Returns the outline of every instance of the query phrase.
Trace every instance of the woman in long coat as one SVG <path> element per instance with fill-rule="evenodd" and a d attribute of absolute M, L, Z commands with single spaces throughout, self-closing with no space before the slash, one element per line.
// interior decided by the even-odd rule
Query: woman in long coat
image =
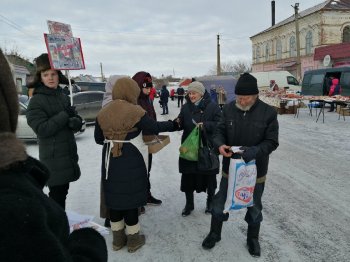
<path fill-rule="evenodd" d="M 208 138 L 211 142 L 212 135 L 221 115 L 221 111 L 218 105 L 211 101 L 209 93 L 205 89 L 202 83 L 195 81 L 188 86 L 188 90 L 187 103 L 183 105 L 183 106 L 178 117 L 178 121 L 181 129 L 183 129 L 183 133 L 181 141 L 183 142 L 191 132 L 195 128 L 196 124 L 202 124 L 203 128 L 205 128 Z M 207 192 L 207 203 L 205 213 L 210 213 L 211 203 L 213 197 L 217 186 L 216 175 L 219 171 L 218 169 L 209 171 L 199 171 L 197 168 L 197 162 L 184 159 L 180 157 L 179 160 L 179 172 L 182 173 L 181 180 L 181 186 L 180 190 L 186 194 L 186 205 L 182 212 L 182 216 L 188 216 L 194 208 L 194 201 L 193 194 L 195 190 L 198 193 L 203 192 Z"/>
<path fill-rule="evenodd" d="M 35 80 L 33 84 L 34 88 L 33 96 L 30 100 L 26 115 L 28 124 L 33 130 L 37 134 L 39 147 L 39 158 L 48 168 L 51 174 L 47 184 L 49 188 L 49 196 L 53 199 L 64 209 L 69 187 L 69 183 L 77 180 L 80 176 L 80 169 L 78 163 L 77 145 L 75 140 L 74 133 L 80 130 L 82 125 L 82 119 L 76 113 L 73 107 L 70 106 L 69 97 L 63 93 L 62 89 L 59 85 L 63 76 L 60 71 L 51 69 L 47 54 L 41 54 L 36 60 L 36 71 Z"/>
<path fill-rule="evenodd" d="M 98 114 L 94 134 L 96 143 L 103 145 L 102 162 L 102 180 L 106 206 L 110 211 L 111 228 L 113 232 L 113 249 L 118 250 L 127 244 L 128 252 L 134 252 L 145 244 L 145 236 L 140 234 L 140 226 L 138 218 L 138 208 L 145 205 L 147 200 L 147 163 L 148 149 L 143 142 L 141 131 L 154 134 L 167 131 L 173 131 L 175 123 L 171 121 L 157 122 L 148 116 L 145 111 L 141 106 L 137 105 L 137 100 L 140 93 L 140 89 L 137 83 L 130 78 L 122 78 L 117 80 L 113 88 L 112 96 L 113 101 L 106 105 Z"/>

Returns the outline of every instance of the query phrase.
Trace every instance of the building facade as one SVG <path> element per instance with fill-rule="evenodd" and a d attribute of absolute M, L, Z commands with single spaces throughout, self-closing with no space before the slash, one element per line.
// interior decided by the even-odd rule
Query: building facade
<path fill-rule="evenodd" d="M 252 45 L 252 72 L 280 70 L 286 70 L 293 74 L 296 78 L 301 79 L 305 71 L 313 69 L 328 67 L 350 65 L 350 0 L 327 0 L 313 7 L 298 13 L 297 20 L 299 31 L 296 35 L 297 29 L 295 15 L 288 18 L 251 37 Z M 299 42 L 300 76 L 297 75 L 298 58 L 297 41 L 296 37 L 299 35 Z"/>

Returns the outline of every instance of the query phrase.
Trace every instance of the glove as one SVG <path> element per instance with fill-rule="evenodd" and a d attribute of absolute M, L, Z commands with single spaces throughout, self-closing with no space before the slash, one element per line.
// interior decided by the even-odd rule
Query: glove
<path fill-rule="evenodd" d="M 77 115 L 77 110 L 76 112 L 75 106 L 68 106 L 65 110 L 69 117 L 73 117 Z"/>
<path fill-rule="evenodd" d="M 69 128 L 74 132 L 77 132 L 81 130 L 83 123 L 82 119 L 79 115 L 75 115 L 77 116 L 71 117 L 69 118 L 68 123 Z"/>
<path fill-rule="evenodd" d="M 175 131 L 179 130 L 179 124 L 174 120 L 168 120 L 169 123 L 172 123 L 173 127 L 173 131 Z"/>
<path fill-rule="evenodd" d="M 250 147 L 246 147 L 244 146 L 239 148 L 242 150 L 243 150 L 242 157 L 243 159 L 246 163 L 252 161 L 250 160 L 256 159 L 256 158 L 258 151 L 258 147 L 254 146 Z"/>

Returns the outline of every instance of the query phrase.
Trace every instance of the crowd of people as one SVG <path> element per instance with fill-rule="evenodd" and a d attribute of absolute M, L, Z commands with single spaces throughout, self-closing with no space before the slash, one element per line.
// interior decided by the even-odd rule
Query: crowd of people
<path fill-rule="evenodd" d="M 106 219 L 105 226 L 110 227 L 113 234 L 112 248 L 116 251 L 126 246 L 129 253 L 135 252 L 146 243 L 146 237 L 142 234 L 139 216 L 145 212 L 145 205 L 161 205 L 162 201 L 154 197 L 151 191 L 150 177 L 152 164 L 152 157 L 144 140 L 145 136 L 153 136 L 163 132 L 182 132 L 181 142 L 184 142 L 195 128 L 199 127 L 204 130 L 210 143 L 214 145 L 216 153 L 223 156 L 220 187 L 215 195 L 217 185 L 216 176 L 221 168 L 203 170 L 198 168 L 198 161 L 191 161 L 180 157 L 178 166 L 181 177 L 180 191 L 185 194 L 186 202 L 180 214 L 184 217 L 189 216 L 194 209 L 194 193 L 207 192 L 207 199 L 205 213 L 211 215 L 211 224 L 209 233 L 202 243 L 203 249 L 211 249 L 220 241 L 223 222 L 228 220 L 228 214 L 223 214 L 223 206 L 226 198 L 230 158 L 242 158 L 246 162 L 256 159 L 257 177 L 254 193 L 254 205 L 247 208 L 245 219 L 248 225 L 247 232 L 247 243 L 249 254 L 260 257 L 259 231 L 262 220 L 262 199 L 268 166 L 269 156 L 278 146 L 278 124 L 276 111 L 259 99 L 256 79 L 248 73 L 241 75 L 235 87 L 236 100 L 228 103 L 224 100 L 225 90 L 217 90 L 220 97 L 216 103 L 202 83 L 193 79 L 188 86 L 187 94 L 181 86 L 172 95 L 163 84 L 160 96 L 164 115 L 168 114 L 168 99 L 176 93 L 180 110 L 177 118 L 164 121 L 157 121 L 157 115 L 153 103 L 155 92 L 151 74 L 140 70 L 132 78 L 125 76 L 111 76 L 106 84 L 103 106 L 96 118 L 94 134 L 95 142 L 101 146 L 102 161 L 101 166 L 101 217 Z M 43 254 L 59 254 L 60 258 L 52 261 L 107 261 L 107 250 L 104 238 L 92 229 L 75 230 L 70 235 L 65 208 L 70 183 L 80 178 L 80 171 L 74 132 L 81 128 L 82 120 L 59 85 L 63 78 L 62 72 L 51 68 L 47 54 L 43 54 L 36 59 L 36 75 L 32 86 L 34 91 L 28 107 L 27 118 L 28 123 L 38 136 L 39 152 L 39 161 L 27 155 L 24 146 L 15 136 L 18 109 L 16 101 L 16 90 L 9 71 L 2 71 L 0 81 L 0 104 L 1 108 L 0 123 L 0 189 L 1 199 L 0 204 L 2 228 L 0 233 L 5 239 L 0 247 L 0 261 L 21 261 L 15 257 L 27 257 L 26 261 L 41 261 L 37 257 Z M 231 146 L 242 146 L 242 151 L 238 154 L 232 152 Z M 22 226 L 14 225 L 14 214 L 21 219 Z M 1 69 L 8 66 L 0 52 Z M 49 190 L 48 196 L 42 192 L 43 186 L 48 186 Z M 4 231 L 18 228 L 18 232 L 10 234 Z M 15 251 L 18 244 L 22 245 L 20 251 Z M 31 214 L 35 219 L 28 218 L 27 214 Z M 32 234 L 33 230 L 37 230 L 38 234 Z"/>

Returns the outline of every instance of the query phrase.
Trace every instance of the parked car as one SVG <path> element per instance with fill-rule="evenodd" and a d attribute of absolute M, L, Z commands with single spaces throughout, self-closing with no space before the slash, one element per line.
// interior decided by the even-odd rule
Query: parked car
<path fill-rule="evenodd" d="M 85 92 L 81 92 L 73 94 L 73 106 L 75 106 L 78 113 L 86 122 L 88 124 L 94 123 L 98 113 L 101 110 L 102 106 L 103 97 L 105 92 L 99 91 L 83 91 Z"/>
<path fill-rule="evenodd" d="M 37 136 L 30 126 L 27 123 L 26 114 L 27 108 L 27 104 L 20 102 L 19 103 L 19 109 L 18 122 L 17 126 L 16 135 L 19 139 L 24 140 L 33 141 L 37 140 Z M 76 132 L 75 135 L 77 135 L 81 134 L 85 131 L 86 125 L 85 121 L 84 119 L 83 124 L 83 125 L 80 131 Z"/>

